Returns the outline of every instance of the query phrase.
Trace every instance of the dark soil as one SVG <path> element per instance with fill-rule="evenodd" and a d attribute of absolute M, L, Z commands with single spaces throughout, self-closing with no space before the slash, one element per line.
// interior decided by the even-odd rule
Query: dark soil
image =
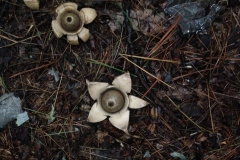
<path fill-rule="evenodd" d="M 79 45 L 75 46 L 67 44 L 66 35 L 59 39 L 52 33 L 51 22 L 56 17 L 55 8 L 66 1 L 40 0 L 40 10 L 31 10 L 22 1 L 10 0 L 0 0 L 0 88 L 1 94 L 12 92 L 22 100 L 22 109 L 27 112 L 30 119 L 19 127 L 13 120 L 0 130 L 0 159 L 7 160 L 49 159 L 60 160 L 68 159 L 91 160 L 119 159 L 132 160 L 142 159 L 146 160 L 179 159 L 183 156 L 192 160 L 236 160 L 240 159 L 240 33 L 240 6 L 238 0 L 227 3 L 223 1 L 216 2 L 225 8 L 207 31 L 207 34 L 200 35 L 183 36 L 176 24 L 169 24 L 170 17 L 166 16 L 162 23 L 158 23 L 158 28 L 148 34 L 133 29 L 127 16 L 130 9 L 136 11 L 148 9 L 154 10 L 153 14 L 160 14 L 166 4 L 165 0 L 113 1 L 72 1 L 77 3 L 80 9 L 84 7 L 90 7 L 97 10 L 98 16 L 93 22 L 85 26 L 91 31 L 91 38 L 85 43 L 81 41 Z M 127 71 L 131 74 L 132 82 L 132 89 L 131 94 L 142 98 L 150 103 L 147 107 L 136 110 L 130 110 L 129 132 L 130 136 L 113 126 L 107 119 L 98 123 L 91 123 L 87 121 L 88 114 L 94 102 L 87 91 L 86 80 L 111 83 L 116 76 L 120 75 Z M 121 27 L 112 32 L 108 24 L 111 18 L 107 11 L 125 13 L 125 20 Z M 55 77 L 47 73 L 52 69 L 59 72 L 59 81 L 55 82 Z M 53 106 L 55 112 L 53 121 L 49 124 L 49 116 Z"/>

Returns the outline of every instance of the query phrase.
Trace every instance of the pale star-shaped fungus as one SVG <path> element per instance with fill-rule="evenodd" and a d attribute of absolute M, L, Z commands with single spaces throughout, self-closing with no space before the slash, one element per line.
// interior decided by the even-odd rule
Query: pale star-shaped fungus
<path fill-rule="evenodd" d="M 73 45 L 78 45 L 79 43 L 78 38 L 79 38 L 84 42 L 85 42 L 89 39 L 90 35 L 90 33 L 88 29 L 84 27 L 85 24 L 89 24 L 90 23 L 96 18 L 97 14 L 95 9 L 89 8 L 83 8 L 79 11 L 77 10 L 78 6 L 76 3 L 71 2 L 67 2 L 57 7 L 56 10 L 57 15 L 56 20 L 52 20 L 52 28 L 55 35 L 58 38 L 62 37 L 63 35 L 67 35 L 67 39 L 70 44 Z"/>
<path fill-rule="evenodd" d="M 149 103 L 139 98 L 132 95 L 127 95 L 127 93 L 130 93 L 132 85 L 130 75 L 128 72 L 117 77 L 113 80 L 112 85 L 108 84 L 109 83 L 97 82 L 91 82 L 87 80 L 86 81 L 88 88 L 89 93 L 91 97 L 93 100 L 97 100 L 92 107 L 89 114 L 88 119 L 89 122 L 98 122 L 102 121 L 108 117 L 109 116 L 110 116 L 109 120 L 113 126 L 114 125 L 117 128 L 124 131 L 126 133 L 128 133 L 128 127 L 130 112 L 128 109 L 128 107 L 132 109 L 138 109 L 143 107 L 147 105 Z"/>

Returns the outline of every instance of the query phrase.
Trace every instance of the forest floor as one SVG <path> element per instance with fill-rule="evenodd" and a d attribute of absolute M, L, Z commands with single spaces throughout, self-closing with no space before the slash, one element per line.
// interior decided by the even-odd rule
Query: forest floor
<path fill-rule="evenodd" d="M 40 10 L 30 10 L 23 1 L 9 0 L 1 0 L 0 5 L 0 87 L 1 95 L 6 93 L 13 92 L 15 96 L 20 97 L 22 110 L 27 112 L 29 120 L 17 127 L 16 120 L 10 122 L 0 130 L 0 159 L 7 160 L 48 159 L 60 160 L 69 159 L 94 160 L 117 159 L 136 160 L 140 159 L 149 160 L 167 159 L 216 160 L 240 160 L 240 43 L 240 6 L 238 0 L 216 2 L 223 8 L 218 16 L 204 34 L 183 35 L 178 25 L 179 19 L 173 19 L 162 11 L 168 2 L 163 0 L 100 1 L 89 1 L 73 0 L 79 8 L 88 7 L 96 9 L 98 16 L 93 22 L 84 26 L 91 31 L 90 39 L 85 43 L 81 41 L 79 45 L 69 45 L 66 36 L 57 39 L 52 30 L 51 23 L 56 18 L 55 9 L 65 1 L 40 0 Z M 90 97 L 86 83 L 86 80 L 111 83 L 115 77 L 129 71 L 132 81 L 132 89 L 130 94 L 148 101 L 149 105 L 140 109 L 130 109 L 130 114 L 128 130 L 130 135 L 126 134 L 112 125 L 107 119 L 97 123 L 88 123 L 88 114 L 95 101 Z M 135 20 L 142 25 L 134 29 L 132 25 L 131 13 L 136 14 Z M 205 13 L 209 12 L 208 6 Z"/>

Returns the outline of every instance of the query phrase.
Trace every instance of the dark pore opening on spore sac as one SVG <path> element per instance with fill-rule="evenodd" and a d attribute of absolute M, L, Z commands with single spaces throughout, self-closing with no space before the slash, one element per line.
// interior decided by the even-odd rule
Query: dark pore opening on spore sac
<path fill-rule="evenodd" d="M 110 107 L 114 107 L 114 102 L 110 101 L 109 103 L 108 101 L 108 106 Z"/>
<path fill-rule="evenodd" d="M 67 17 L 67 22 L 71 23 L 72 21 L 72 17 Z"/>

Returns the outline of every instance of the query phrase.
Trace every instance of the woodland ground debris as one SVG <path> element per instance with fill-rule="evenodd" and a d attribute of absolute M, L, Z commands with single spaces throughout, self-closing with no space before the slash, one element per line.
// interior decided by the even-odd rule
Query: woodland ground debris
<path fill-rule="evenodd" d="M 58 39 L 54 34 L 51 25 L 56 16 L 55 9 L 66 1 L 41 0 L 39 10 L 30 10 L 23 1 L 10 0 L 0 2 L 0 71 L 1 75 L 0 88 L 1 95 L 12 93 L 21 100 L 21 109 L 28 113 L 29 120 L 17 127 L 14 119 L 0 129 L 0 159 L 80 159 L 84 160 L 125 159 L 131 160 L 146 159 L 174 159 L 182 157 L 193 160 L 208 159 L 218 159 L 235 160 L 240 159 L 240 127 L 239 123 L 240 101 L 240 65 L 240 38 L 240 4 L 239 0 L 228 1 L 220 0 L 213 2 L 223 8 L 218 17 L 206 28 L 206 34 L 192 34 L 188 37 L 183 35 L 179 23 L 182 16 L 172 17 L 165 14 L 164 10 L 170 1 L 166 0 L 94 1 L 73 0 L 79 10 L 86 7 L 95 9 L 98 15 L 94 21 L 86 25 L 91 35 L 86 43 L 79 41 L 79 45 L 74 46 L 69 44 L 65 35 Z M 142 98 L 151 104 L 139 110 L 130 109 L 129 125 L 128 130 L 131 136 L 116 128 L 107 119 L 97 123 L 89 123 L 87 119 L 92 105 L 94 101 L 89 94 L 86 79 L 96 82 L 105 82 L 110 84 L 114 78 L 128 71 L 131 76 L 132 84 L 131 95 Z M 114 15 L 121 14 L 123 21 L 113 32 L 108 25 L 111 20 L 115 22 Z M 197 13 L 205 18 L 210 12 L 210 7 L 202 8 Z M 131 14 L 136 14 L 138 25 L 138 30 L 132 26 Z M 53 68 L 58 71 L 59 81 L 55 81 L 54 76 L 47 74 Z M 174 5 L 181 4 L 187 0 L 177 0 Z M 147 21 L 141 18 L 145 16 Z M 53 121 L 49 124 L 49 118 Z"/>

